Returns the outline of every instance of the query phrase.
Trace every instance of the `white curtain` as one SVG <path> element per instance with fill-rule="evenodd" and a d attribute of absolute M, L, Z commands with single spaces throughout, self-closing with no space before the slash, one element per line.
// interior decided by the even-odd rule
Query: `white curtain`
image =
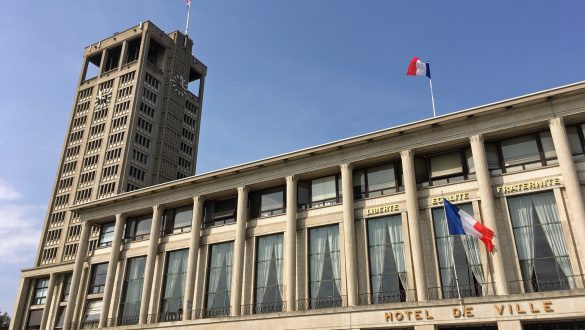
<path fill-rule="evenodd" d="M 340 273 L 340 264 L 338 231 L 338 227 L 334 226 L 330 227 L 327 227 L 328 231 L 327 233 L 328 239 L 328 243 L 330 250 L 331 260 L 331 264 L 338 296 L 341 292 L 340 281 L 341 278 Z"/>
<path fill-rule="evenodd" d="M 438 253 L 439 264 L 441 271 L 442 287 L 453 287 L 456 285 L 453 270 L 453 257 L 452 244 L 450 238 L 449 239 L 448 225 L 445 217 L 443 208 L 433 210 L 433 219 L 435 230 L 436 241 Z"/>
<path fill-rule="evenodd" d="M 534 241 L 534 230 L 533 225 L 534 223 L 531 197 L 519 197 L 517 198 L 510 198 L 508 202 L 516 239 L 516 244 L 522 272 L 525 288 L 529 292 L 534 291 L 531 281 L 534 265 L 534 254 L 535 250 Z"/>
<path fill-rule="evenodd" d="M 182 303 L 181 299 L 176 299 L 183 297 L 185 274 L 187 250 L 169 252 L 168 257 L 167 274 L 163 298 L 168 299 L 163 307 L 166 308 L 161 312 L 165 313 L 170 312 L 177 312 L 181 307 Z"/>
<path fill-rule="evenodd" d="M 311 298 L 315 298 L 319 297 L 319 291 L 322 279 L 323 271 L 324 258 L 327 241 L 327 233 L 326 228 L 320 228 L 311 230 L 311 247 L 312 257 L 311 255 L 312 263 L 310 268 L 311 270 L 311 281 L 312 285 L 311 292 Z"/>
<path fill-rule="evenodd" d="M 388 231 L 393 251 L 394 259 L 402 286 L 408 291 L 408 285 L 407 281 L 406 268 L 404 254 L 404 247 L 403 238 L 402 221 L 400 216 L 397 216 L 392 219 L 387 220 Z"/>
<path fill-rule="evenodd" d="M 282 272 L 283 266 L 283 235 L 279 235 L 275 237 L 275 243 L 274 251 L 275 253 L 274 258 L 276 259 L 275 263 L 276 261 L 277 282 L 281 300 L 283 299 L 283 276 Z"/>
<path fill-rule="evenodd" d="M 225 244 L 214 245 L 212 248 L 211 265 L 209 276 L 208 300 L 207 304 L 208 308 L 219 307 L 225 307 L 229 306 L 229 294 L 227 298 L 227 304 L 224 296 L 224 301 L 216 301 L 216 297 L 220 284 L 225 284 L 226 290 L 228 294 L 231 290 L 231 271 L 232 249 L 232 243 L 223 243 Z M 222 277 L 225 283 L 220 283 Z M 222 295 L 226 295 L 223 292 Z"/>
<path fill-rule="evenodd" d="M 373 246 L 369 253 L 373 254 L 370 256 L 372 273 L 372 286 L 374 293 L 378 293 L 382 292 L 382 281 L 380 276 L 383 272 L 385 251 L 384 250 L 386 242 L 386 222 L 382 220 L 373 220 L 368 222 L 370 244 Z"/>
<path fill-rule="evenodd" d="M 553 193 L 548 193 L 546 194 L 533 195 L 532 200 L 537 216 L 540 221 L 548 243 L 551 248 L 562 271 L 566 277 L 571 288 L 574 288 L 574 284 L 572 277 L 571 279 L 572 271 L 566 248 L 561 225 L 559 220 Z"/>
<path fill-rule="evenodd" d="M 146 257 L 139 257 L 128 260 L 129 266 L 128 277 L 125 297 L 124 302 L 125 306 L 123 312 L 123 317 L 137 316 L 139 312 L 143 283 L 145 265 Z"/>
<path fill-rule="evenodd" d="M 257 303 L 261 305 L 264 301 L 264 297 L 266 292 L 266 288 L 268 284 L 269 273 L 272 251 L 273 246 L 270 237 L 265 237 L 259 240 L 258 253 L 258 257 L 259 261 L 257 269 L 257 284 L 258 288 L 257 295 Z"/>
<path fill-rule="evenodd" d="M 460 237 L 465 250 L 468 262 L 475 277 L 479 283 L 484 284 L 485 280 L 478 243 L 478 239 L 472 236 L 465 235 L 461 235 Z M 482 290 L 486 288 L 482 286 Z M 485 291 L 484 294 L 488 294 Z"/>

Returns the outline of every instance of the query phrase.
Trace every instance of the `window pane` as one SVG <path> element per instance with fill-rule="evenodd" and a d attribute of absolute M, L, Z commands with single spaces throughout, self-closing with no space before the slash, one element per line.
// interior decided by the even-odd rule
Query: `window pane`
<path fill-rule="evenodd" d="M 232 264 L 233 242 L 211 245 L 211 256 L 208 271 L 208 278 L 206 307 L 209 309 L 219 309 L 215 311 L 220 315 L 223 313 L 229 313 L 228 307 L 230 306 L 231 285 L 232 273 Z"/>
<path fill-rule="evenodd" d="M 500 165 L 497 145 L 494 143 L 486 143 L 485 146 L 486 156 L 489 170 L 500 169 Z"/>
<path fill-rule="evenodd" d="M 256 275 L 256 293 L 255 300 L 256 304 L 262 304 L 259 311 L 262 312 L 261 307 L 267 307 L 272 304 L 282 306 L 283 289 L 282 285 L 283 281 L 282 277 L 283 265 L 283 234 L 267 236 L 258 238 L 257 248 Z M 271 311 L 270 307 L 265 309 Z"/>
<path fill-rule="evenodd" d="M 353 172 L 353 176 L 354 196 L 356 198 L 362 198 L 366 196 L 364 196 L 365 190 L 365 179 L 364 170 L 358 170 Z"/>
<path fill-rule="evenodd" d="M 463 169 L 461 161 L 461 155 L 457 152 L 450 153 L 436 156 L 435 156 L 430 159 L 431 171 L 431 177 L 438 177 L 450 175 L 463 173 Z"/>
<path fill-rule="evenodd" d="M 30 311 L 29 318 L 27 325 L 28 329 L 40 329 L 41 320 L 43 312 L 43 308 L 39 310 L 34 310 Z"/>
<path fill-rule="evenodd" d="M 310 229 L 310 272 L 311 298 L 338 297 L 342 289 L 339 287 L 340 273 L 339 248 L 339 226 L 335 225 L 320 228 Z"/>
<path fill-rule="evenodd" d="M 545 158 L 556 158 L 556 153 L 554 147 L 554 146 L 550 132 L 541 132 L 540 135 L 541 142 Z"/>
<path fill-rule="evenodd" d="M 578 132 L 577 127 L 571 126 L 572 127 L 567 127 L 566 130 L 571 150 L 571 151 L 573 155 L 578 154 L 583 154 L 583 150 L 579 136 Z"/>
<path fill-rule="evenodd" d="M 501 144 L 501 149 L 505 167 L 513 165 L 539 161 L 540 157 L 536 141 L 532 135 L 527 135 L 502 141 Z"/>
<path fill-rule="evenodd" d="M 429 178 L 428 177 L 428 169 L 426 159 L 418 157 L 414 157 L 415 172 L 417 185 L 418 184 L 428 182 Z"/>
<path fill-rule="evenodd" d="M 147 218 L 142 218 L 138 220 L 137 221 L 136 228 L 136 232 L 135 234 L 136 236 L 149 234 L 150 232 L 151 220 L 153 219 L 150 217 L 145 217 Z"/>
<path fill-rule="evenodd" d="M 467 148 L 465 151 L 465 156 L 467 164 L 468 169 L 468 173 L 473 174 L 471 173 L 475 173 L 475 168 L 471 148 Z"/>
<path fill-rule="evenodd" d="M 99 245 L 105 245 L 109 242 L 112 242 L 113 238 L 113 234 L 115 229 L 115 223 L 111 222 L 113 223 L 102 224 L 100 232 Z"/>
<path fill-rule="evenodd" d="M 367 170 L 368 191 L 374 191 L 378 190 L 391 188 L 396 186 L 395 173 L 393 164 L 387 164 L 369 168 Z"/>
<path fill-rule="evenodd" d="M 260 200 L 261 205 L 260 210 L 262 212 L 278 209 L 284 209 L 284 190 L 279 187 L 277 191 L 271 190 L 264 192 L 262 192 Z"/>
<path fill-rule="evenodd" d="M 190 226 L 192 221 L 192 211 L 193 211 L 191 206 L 187 207 L 181 208 L 175 210 L 174 227 L 175 228 L 179 228 L 183 227 Z"/>
<path fill-rule="evenodd" d="M 220 200 L 215 202 L 214 213 L 213 218 L 215 219 L 229 217 L 233 217 L 236 208 L 237 202 L 237 198 L 230 198 L 228 199 Z"/>
<path fill-rule="evenodd" d="M 326 177 L 312 180 L 311 184 L 312 194 L 312 201 L 319 201 L 336 198 L 336 186 L 335 182 L 336 176 L 330 176 Z"/>
<path fill-rule="evenodd" d="M 126 277 L 124 283 L 125 288 L 123 293 L 121 310 L 122 322 L 130 324 L 135 320 L 132 318 L 138 316 L 140 309 L 141 298 L 144 276 L 146 257 L 136 257 L 128 260 L 127 264 Z"/>
<path fill-rule="evenodd" d="M 104 292 L 106 277 L 108 265 L 106 262 L 101 264 L 97 264 L 92 266 L 92 270 L 91 281 L 89 287 L 89 293 L 94 294 Z"/>
<path fill-rule="evenodd" d="M 102 308 L 102 300 L 88 300 L 83 320 L 83 322 L 98 322 L 100 317 L 100 315 Z"/>
<path fill-rule="evenodd" d="M 164 285 L 162 295 L 160 311 L 162 313 L 180 313 L 183 309 L 182 302 L 184 294 L 185 275 L 186 273 L 188 249 L 174 251 L 167 253 L 167 261 L 164 279 Z"/>

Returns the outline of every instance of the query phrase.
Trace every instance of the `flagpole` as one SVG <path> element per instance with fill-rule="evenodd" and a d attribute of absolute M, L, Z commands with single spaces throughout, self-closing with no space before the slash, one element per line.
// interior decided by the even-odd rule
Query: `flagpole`
<path fill-rule="evenodd" d="M 191 2 L 192 1 L 188 0 L 187 7 L 188 11 L 187 9 L 186 27 L 185 30 L 185 35 L 188 36 L 189 25 L 190 15 L 190 6 Z"/>
<path fill-rule="evenodd" d="M 429 82 L 431 95 L 432 103 L 433 113 L 433 117 L 436 117 L 435 103 L 434 99 L 432 83 L 432 80 L 429 76 Z"/>
<path fill-rule="evenodd" d="M 454 247 L 453 239 L 453 235 L 449 234 L 449 239 L 452 252 L 451 256 L 455 277 L 459 303 L 460 303 L 460 308 L 461 314 L 464 318 L 465 316 L 463 308 L 463 303 L 461 295 L 460 290 L 457 272 L 455 262 L 453 245 Z M 443 198 L 443 204 L 445 221 L 447 221 L 448 223 L 445 204 L 445 198 Z"/>

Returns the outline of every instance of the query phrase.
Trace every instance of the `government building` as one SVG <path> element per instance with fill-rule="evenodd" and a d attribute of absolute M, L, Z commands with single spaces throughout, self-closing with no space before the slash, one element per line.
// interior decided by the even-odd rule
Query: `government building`
<path fill-rule="evenodd" d="M 470 328 L 493 329 L 585 329 L 585 239 L 585 202 L 585 81 L 292 152 L 216 171 L 169 181 L 173 173 L 150 162 L 153 171 L 141 189 L 120 189 L 117 194 L 78 203 L 76 198 L 66 207 L 79 228 L 75 257 L 42 263 L 22 271 L 11 329 L 306 329 L 393 329 L 438 330 Z M 186 56 L 190 41 L 178 32 L 165 35 L 148 22 L 85 49 L 87 57 L 100 50 L 107 59 L 109 50 L 122 42 L 122 60 L 132 37 L 141 36 L 136 68 L 135 84 L 143 84 L 154 68 L 147 63 L 153 39 L 166 54 L 159 59 L 164 62 Z M 495 250 L 490 254 L 482 243 L 470 236 L 449 236 L 441 199 L 446 198 L 493 230 Z M 185 110 L 191 101 L 200 112 L 200 100 L 175 92 L 171 80 L 160 84 L 165 102 L 177 101 L 177 109 Z M 191 57 L 182 71 L 186 81 L 202 79 L 205 67 Z M 132 71 L 119 62 L 112 87 L 119 92 L 123 71 Z M 99 89 L 92 89 L 90 109 L 96 113 Z M 142 101 L 136 101 L 130 116 L 139 119 Z M 132 144 L 124 152 L 123 163 L 132 164 Z M 83 173 L 84 153 L 80 153 L 75 168 Z M 119 171 L 123 184 L 129 183 L 129 173 Z M 69 245 L 68 237 L 61 234 L 58 246 Z M 186 123 L 180 116 L 175 130 Z M 164 64 L 163 75 L 174 72 Z M 86 128 L 93 126 L 88 113 Z M 44 251 L 47 239 L 43 238 L 40 249 Z"/>

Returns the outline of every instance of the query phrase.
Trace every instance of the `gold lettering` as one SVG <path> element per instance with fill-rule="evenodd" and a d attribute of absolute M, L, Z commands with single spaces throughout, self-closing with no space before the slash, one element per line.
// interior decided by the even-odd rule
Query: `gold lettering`
<path fill-rule="evenodd" d="M 405 311 L 406 316 L 409 321 L 411 320 L 411 316 L 413 312 L 409 310 Z"/>
<path fill-rule="evenodd" d="M 427 310 L 425 310 L 425 319 L 428 320 L 432 320 L 435 318 L 432 315 L 431 316 Z"/>
<path fill-rule="evenodd" d="M 504 308 L 505 306 L 501 304 L 499 305 L 494 305 L 494 307 L 495 307 L 498 314 L 501 315 L 503 314 Z"/>
<path fill-rule="evenodd" d="M 465 317 L 467 318 L 474 317 L 473 311 L 473 307 L 465 307 L 464 311 L 465 313 Z"/>
<path fill-rule="evenodd" d="M 501 186 L 497 186 L 499 187 L 496 187 L 496 190 L 499 194 L 502 190 L 502 187 Z"/>
<path fill-rule="evenodd" d="M 552 307 L 552 301 L 545 301 L 544 300 L 543 305 L 544 312 L 551 313 L 549 312 L 554 312 L 554 309 Z"/>
<path fill-rule="evenodd" d="M 554 183 L 555 185 L 559 185 L 560 183 L 560 178 L 558 177 L 553 179 L 554 181 Z"/>
<path fill-rule="evenodd" d="M 540 313 L 540 310 L 534 307 L 533 303 L 531 303 L 529 304 L 530 308 L 530 312 L 534 314 L 535 313 Z"/>
<path fill-rule="evenodd" d="M 522 185 L 522 189 L 525 190 L 527 190 L 529 188 L 529 184 L 527 183 L 523 183 Z"/>
<path fill-rule="evenodd" d="M 404 314 L 401 312 L 396 312 L 395 315 L 396 320 L 398 321 L 402 321 L 404 318 Z"/>
<path fill-rule="evenodd" d="M 461 310 L 458 308 L 454 307 L 453 309 L 452 307 L 452 313 L 454 318 L 460 318 L 462 314 Z"/>
<path fill-rule="evenodd" d="M 415 310 L 414 312 L 414 316 L 415 320 L 423 320 L 422 315 L 422 311 L 420 310 Z"/>
<path fill-rule="evenodd" d="M 519 304 L 515 304 L 517 314 L 524 314 L 527 312 L 525 311 L 521 308 Z"/>
<path fill-rule="evenodd" d="M 511 304 L 506 305 L 508 306 L 508 308 L 510 315 L 513 315 L 513 309 Z"/>

